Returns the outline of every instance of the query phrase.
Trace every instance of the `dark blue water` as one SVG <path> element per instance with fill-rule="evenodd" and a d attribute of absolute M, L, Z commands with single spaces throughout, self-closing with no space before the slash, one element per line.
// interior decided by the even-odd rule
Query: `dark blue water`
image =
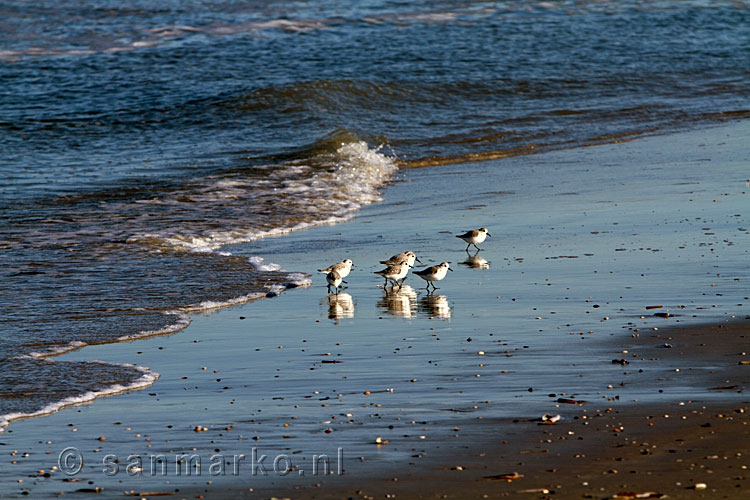
<path fill-rule="evenodd" d="M 374 202 L 396 169 L 497 158 L 600 143 L 750 116 L 750 3 L 734 1 L 528 2 L 357 2 L 318 1 L 300 2 L 71 1 L 5 2 L 0 6 L 0 176 L 0 254 L 4 258 L 0 278 L 0 360 L 0 414 L 35 412 L 54 401 L 130 381 L 142 374 L 135 367 L 51 363 L 38 356 L 90 343 L 104 342 L 179 328 L 188 312 L 306 284 L 304 278 L 245 257 L 221 253 L 222 245 L 349 219 L 360 206 Z"/>

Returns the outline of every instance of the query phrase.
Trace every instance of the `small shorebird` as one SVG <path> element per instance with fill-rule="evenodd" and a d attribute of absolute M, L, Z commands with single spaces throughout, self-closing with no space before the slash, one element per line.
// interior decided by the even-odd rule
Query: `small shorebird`
<path fill-rule="evenodd" d="M 414 274 L 418 275 L 428 283 L 426 288 L 429 292 L 430 283 L 433 287 L 433 292 L 436 288 L 434 282 L 444 279 L 448 271 L 454 271 L 449 266 L 450 262 L 443 262 L 439 265 L 429 267 L 419 271 L 415 271 Z"/>
<path fill-rule="evenodd" d="M 467 242 L 466 252 L 472 244 L 477 250 L 481 250 L 476 244 L 481 243 L 486 239 L 487 236 L 491 236 L 486 228 L 482 227 L 483 228 L 468 231 L 460 235 L 455 236 Z"/>
<path fill-rule="evenodd" d="M 342 261 L 323 269 L 319 269 L 318 272 L 327 274 L 331 272 L 331 271 L 335 271 L 343 278 L 347 277 L 350 273 L 353 263 L 351 259 L 346 259 Z"/>
<path fill-rule="evenodd" d="M 338 295 L 338 287 L 342 284 L 343 280 L 339 272 L 333 270 L 326 274 L 326 278 L 329 294 L 331 291 L 331 286 L 333 286 L 335 290 L 336 295 Z"/>
<path fill-rule="evenodd" d="M 418 259 L 413 251 L 408 251 L 394 255 L 390 258 L 388 260 L 380 261 L 381 264 L 389 265 L 394 265 L 399 263 L 405 261 L 413 268 L 415 261 L 420 263 L 422 262 Z"/>
<path fill-rule="evenodd" d="M 374 272 L 376 274 L 383 276 L 385 280 L 384 286 L 386 286 L 389 280 L 394 282 L 394 283 L 399 285 L 399 289 L 403 284 L 403 280 L 404 282 L 409 269 L 411 266 L 407 263 L 409 262 L 405 260 L 397 264 L 392 265 L 380 271 Z M 403 279 L 401 283 L 402 284 L 398 284 L 398 279 Z"/>

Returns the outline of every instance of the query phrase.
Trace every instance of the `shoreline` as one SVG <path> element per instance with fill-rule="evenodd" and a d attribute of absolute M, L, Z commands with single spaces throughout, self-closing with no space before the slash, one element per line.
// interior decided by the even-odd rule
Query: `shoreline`
<path fill-rule="evenodd" d="M 90 343 L 75 341 L 40 352 L 33 352 L 27 355 L 36 359 L 56 357 L 91 346 L 113 344 L 176 334 L 188 327 L 191 321 L 191 315 L 209 313 L 215 310 L 230 308 L 260 299 L 277 297 L 287 289 L 310 286 L 312 282 L 305 273 L 277 269 L 286 274 L 287 283 L 267 286 L 269 292 L 255 292 L 231 298 L 221 302 L 210 301 L 180 306 L 173 311 L 164 312 L 165 316 L 175 316 L 176 320 L 156 330 L 142 331 L 108 341 Z M 603 142 L 599 142 L 569 147 L 561 147 L 538 151 L 532 150 L 512 154 L 452 161 L 421 165 L 422 160 L 415 160 L 418 165 L 413 165 L 414 161 L 405 161 L 397 158 L 394 164 L 402 171 L 411 169 L 468 163 L 485 163 L 489 161 L 533 155 L 539 155 L 612 145 L 649 138 L 691 133 L 691 129 L 664 130 L 656 133 L 648 132 L 635 135 L 625 134 L 621 137 L 604 138 Z M 222 245 L 212 249 L 221 254 L 225 248 L 232 248 L 245 243 L 255 243 L 270 238 L 283 237 L 298 231 L 305 231 L 326 226 L 338 226 L 346 223 L 358 216 L 354 213 L 343 217 L 268 232 L 237 242 Z M 78 398 L 74 396 L 51 403 L 44 408 L 27 414 L 18 412 L 0 416 L 0 435 L 15 420 L 47 415 L 69 406 L 65 401 Z M 87 401 L 149 386 L 133 382 L 134 389 L 119 390 L 115 386 L 103 389 Z M 252 256 L 249 263 L 257 269 L 265 267 L 262 257 Z M 714 124 L 702 129 L 722 128 L 722 126 L 731 126 L 734 122 L 727 124 Z M 400 181 L 392 178 L 381 190 L 387 190 L 389 184 Z M 157 379 L 159 375 L 157 371 L 152 371 Z M 270 267 L 279 267 L 274 262 Z M 45 408 L 56 408 L 49 411 Z"/>
<path fill-rule="evenodd" d="M 327 296 L 322 276 L 313 276 L 313 286 L 292 290 L 290 295 L 192 316 L 192 323 L 178 334 L 99 346 L 65 354 L 61 359 L 125 362 L 152 367 L 162 375 L 148 391 L 135 391 L 39 418 L 14 422 L 0 444 L 28 457 L 13 456 L 1 478 L 9 485 L 2 495 L 70 495 L 98 488 L 110 495 L 126 491 L 205 495 L 213 496 L 286 492 L 321 496 L 323 487 L 342 494 L 338 480 L 381 477 L 379 495 L 397 483 L 405 495 L 419 495 L 423 478 L 441 482 L 421 470 L 410 480 L 400 472 L 411 463 L 438 464 L 447 452 L 462 459 L 450 476 L 463 481 L 491 456 L 471 457 L 462 446 L 471 441 L 486 445 L 482 436 L 521 433 L 559 432 L 581 423 L 579 406 L 556 402 L 557 398 L 584 399 L 601 408 L 636 404 L 651 408 L 690 398 L 696 381 L 713 378 L 709 370 L 680 370 L 684 378 L 671 380 L 668 357 L 681 351 L 676 340 L 651 338 L 672 327 L 746 316 L 743 283 L 747 275 L 745 253 L 732 241 L 745 236 L 740 217 L 746 187 L 738 184 L 746 150 L 738 144 L 748 124 L 735 125 L 596 148 L 514 159 L 511 163 L 409 170 L 389 186 L 385 202 L 367 207 L 351 222 L 234 246 L 233 254 L 262 255 L 285 269 L 310 270 L 347 255 L 356 262 L 348 289 L 338 297 Z M 102 456 L 117 456 L 192 453 L 202 456 L 247 454 L 256 447 L 265 454 L 288 454 L 302 472 L 312 456 L 344 449 L 348 472 L 340 477 L 166 476 L 102 474 Z M 411 276 L 403 294 L 384 294 L 376 263 L 408 243 L 427 265 L 450 259 L 455 269 L 434 296 L 425 296 L 421 281 Z M 473 261 L 445 230 L 465 229 L 481 221 L 494 234 Z M 72 478 L 52 469 L 62 447 L 75 447 L 86 457 L 84 469 Z M 619 365 L 611 362 L 628 352 L 652 352 L 639 343 L 674 345 Z M 534 453 L 529 441 L 517 440 L 526 463 L 551 457 L 552 453 Z M 657 185 L 667 169 L 679 168 L 684 182 Z M 709 144 L 716 172 L 705 181 L 703 158 L 709 154 L 700 141 Z M 547 413 L 561 413 L 562 423 L 540 427 L 535 420 Z M 664 304 L 668 317 L 653 316 L 650 304 Z M 526 481 L 518 480 L 499 493 L 514 494 Z M 675 161 L 660 151 L 665 145 L 680 157 Z M 617 408 L 619 418 L 641 419 Z M 391 442 L 386 446 L 373 444 L 376 436 Z M 391 470 L 400 481 L 386 482 Z M 507 453 L 494 457 L 504 466 Z M 484 475 L 506 474 L 505 468 Z M 81 478 L 85 486 L 66 481 Z"/>

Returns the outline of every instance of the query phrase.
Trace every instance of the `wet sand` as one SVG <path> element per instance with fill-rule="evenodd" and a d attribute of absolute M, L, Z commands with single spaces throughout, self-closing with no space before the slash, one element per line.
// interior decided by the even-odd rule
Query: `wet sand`
<path fill-rule="evenodd" d="M 99 490 L 104 497 L 153 493 L 182 497 L 353 497 L 398 494 L 396 498 L 542 495 L 517 491 L 547 487 L 557 497 L 605 497 L 621 491 L 660 491 L 674 497 L 743 493 L 747 452 L 746 407 L 747 364 L 743 321 L 748 315 L 748 178 L 747 121 L 720 127 L 629 142 L 473 164 L 409 170 L 387 189 L 384 202 L 363 209 L 355 220 L 228 248 L 236 255 L 261 256 L 287 270 L 313 273 L 313 287 L 285 290 L 281 296 L 193 317 L 189 327 L 174 335 L 86 348 L 60 357 L 66 360 L 94 359 L 147 366 L 161 375 L 151 387 L 77 406 L 43 417 L 13 422 L 0 437 L 0 490 L 3 497 L 85 497 Z M 448 260 L 454 268 L 434 295 L 425 294 L 422 279 L 412 275 L 401 293 L 383 290 L 377 261 L 411 248 L 427 266 Z M 356 263 L 347 288 L 338 297 L 326 294 L 325 279 L 314 270 L 348 256 Z M 191 473 L 155 470 L 148 460 L 162 455 L 172 459 L 187 454 L 203 461 Z M 467 254 L 454 233 L 484 225 L 492 233 L 478 254 Z M 249 462 L 253 452 L 290 462 L 285 474 L 254 474 Z M 85 459 L 80 471 L 64 474 L 58 457 L 71 446 Z M 332 474 L 314 474 L 313 462 L 324 453 L 330 458 Z M 562 415 L 556 425 L 537 425 L 543 414 Z M 214 475 L 210 468 L 212 456 L 230 466 Z M 525 476 L 512 481 L 484 478 L 516 472 Z M 234 475 L 231 461 L 243 455 L 245 461 Z M 698 482 L 706 482 L 706 490 L 685 489 Z"/>
<path fill-rule="evenodd" d="M 696 384 L 696 394 L 704 389 L 715 391 L 715 396 L 650 404 L 587 401 L 580 404 L 560 404 L 559 414 L 564 418 L 552 425 L 541 424 L 537 419 L 466 418 L 437 442 L 427 442 L 414 449 L 415 458 L 406 465 L 373 474 L 357 463 L 347 475 L 313 486 L 286 488 L 284 484 L 252 492 L 242 489 L 213 492 L 225 497 L 266 498 L 271 496 L 318 499 L 351 498 L 609 498 L 670 498 L 745 499 L 750 492 L 750 400 L 744 393 L 750 380 L 750 322 L 736 322 L 717 325 L 678 327 L 612 342 L 613 352 L 629 351 L 624 357 L 631 362 L 624 371 L 650 369 L 655 364 L 676 367 L 689 378 L 678 383 Z M 647 383 L 654 391 L 670 392 L 677 379 L 658 377 Z M 673 348 L 658 347 L 669 342 Z"/>

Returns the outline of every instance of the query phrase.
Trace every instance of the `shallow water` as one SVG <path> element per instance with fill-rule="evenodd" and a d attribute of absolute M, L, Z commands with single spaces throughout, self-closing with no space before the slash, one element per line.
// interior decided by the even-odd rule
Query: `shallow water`
<path fill-rule="evenodd" d="M 406 171 L 389 188 L 384 202 L 366 207 L 354 221 L 236 245 L 229 249 L 237 255 L 271 254 L 281 266 L 312 270 L 338 258 L 351 257 L 355 266 L 338 298 L 327 295 L 323 275 L 314 275 L 312 287 L 283 291 L 280 297 L 195 316 L 190 326 L 176 335 L 86 348 L 61 357 L 64 361 L 98 360 L 150 366 L 162 375 L 150 388 L 66 410 L 38 419 L 13 422 L 1 442 L 18 453 L 0 475 L 9 495 L 29 489 L 38 497 L 100 486 L 105 492 L 213 489 L 223 485 L 290 488 L 297 481 L 309 482 L 313 455 L 344 453 L 344 467 L 352 474 L 369 474 L 420 460 L 423 449 L 454 443 L 452 428 L 468 418 L 515 418 L 526 421 L 551 412 L 569 419 L 581 412 L 638 403 L 740 399 L 745 395 L 706 390 L 706 375 L 717 368 L 697 361 L 689 367 L 620 351 L 636 333 L 647 339 L 655 327 L 747 317 L 747 177 L 746 122 L 717 129 L 494 162 Z M 409 276 L 401 296 L 382 291 L 377 261 L 405 249 L 405 241 L 427 265 L 449 259 L 455 269 L 429 298 L 417 276 Z M 246 461 L 238 474 L 213 474 L 207 467 L 213 457 L 252 456 L 253 449 L 272 458 L 285 453 L 298 468 L 290 475 L 254 475 Z M 75 446 L 86 460 L 82 473 L 70 477 L 57 470 L 46 480 L 36 471 L 56 466 L 61 450 Z M 474 260 L 452 233 L 480 224 L 489 226 L 491 234 Z M 200 457 L 203 469 L 192 476 L 174 473 L 175 456 L 185 453 Z M 151 475 L 150 456 L 168 456 L 170 470 Z M 122 468 L 114 475 L 104 474 L 103 456 L 118 456 Z M 123 470 L 131 454 L 144 458 L 144 469 L 130 474 Z M 582 408 L 556 403 L 559 397 L 588 401 Z M 645 307 L 658 304 L 673 317 L 661 318 Z M 677 178 L 665 181 L 664 171 L 679 171 Z M 630 365 L 612 364 L 615 358 L 628 358 Z M 85 483 L 65 483 L 70 478 L 82 478 Z M 390 442 L 376 447 L 376 436 Z"/>
<path fill-rule="evenodd" d="M 187 312 L 259 298 L 287 287 L 310 284 L 306 277 L 279 270 L 269 250 L 228 256 L 224 245 L 350 219 L 359 208 L 376 201 L 397 167 L 451 164 L 579 146 L 747 117 L 748 11 L 746 2 L 446 2 L 425 6 L 383 0 L 352 5 L 331 1 L 299 2 L 162 2 L 58 2 L 5 2 L 0 10 L 0 172 L 6 181 L 0 188 L 0 249 L 5 264 L 0 272 L 1 342 L 0 415 L 37 412 L 66 398 L 136 382 L 142 373 L 133 367 L 91 365 L 52 365 L 38 357 L 94 343 L 174 331 L 188 324 Z M 296 261 L 280 265 L 290 271 L 311 271 Z"/>

